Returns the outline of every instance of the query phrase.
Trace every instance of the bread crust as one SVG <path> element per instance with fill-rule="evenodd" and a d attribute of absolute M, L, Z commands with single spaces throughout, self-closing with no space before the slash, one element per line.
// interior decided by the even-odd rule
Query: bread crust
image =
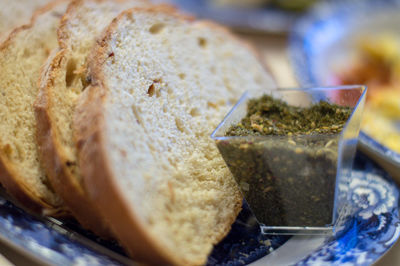
<path fill-rule="evenodd" d="M 0 38 L 1 42 L 0 46 L 0 50 L 5 49 L 10 43 L 14 36 L 18 34 L 20 31 L 31 28 L 35 22 L 38 16 L 39 16 L 47 12 L 52 9 L 56 6 L 64 2 L 68 2 L 70 0 L 53 0 L 53 1 L 38 9 L 34 12 L 29 22 L 29 23 L 19 26 L 15 28 L 8 32 L 8 35 L 1 34 Z"/>
<path fill-rule="evenodd" d="M 107 212 L 107 217 L 113 217 L 112 222 L 110 225 L 119 240 L 133 258 L 149 262 L 155 265 L 172 265 L 181 264 L 171 258 L 167 255 L 147 233 L 136 217 L 130 211 L 127 204 L 113 181 L 113 175 L 109 167 L 105 149 L 103 145 L 102 129 L 104 120 L 101 113 L 103 98 L 105 95 L 103 89 L 99 87 L 86 88 L 86 91 L 82 97 L 85 107 L 82 109 L 78 107 L 76 111 L 77 138 L 78 140 L 77 144 L 80 151 L 80 162 L 82 166 L 82 171 L 85 178 L 84 180 L 88 191 L 94 201 L 100 206 L 103 211 Z M 108 195 L 108 197 L 103 197 L 103 195 Z"/>
<path fill-rule="evenodd" d="M 92 85 L 83 93 L 76 109 L 74 124 L 80 163 L 85 185 L 94 202 L 98 204 L 99 208 L 107 219 L 114 233 L 130 255 L 136 259 L 156 265 L 200 265 L 206 263 L 202 261 L 186 261 L 177 254 L 172 254 L 148 233 L 145 226 L 131 209 L 128 202 L 119 190 L 110 166 L 104 138 L 104 124 L 103 107 L 108 91 L 102 70 L 102 66 L 108 57 L 108 46 L 118 22 L 126 16 L 131 16 L 136 12 L 145 12 L 156 13 L 163 12 L 184 21 L 193 21 L 192 17 L 185 17 L 171 10 L 152 8 L 147 9 L 141 8 L 135 8 L 124 12 L 113 21 L 93 51 L 89 61 L 90 80 Z M 226 223 L 226 228 L 217 236 L 215 242 L 219 242 L 230 230 L 231 226 L 241 209 L 242 198 L 238 197 L 233 216 Z"/>
<path fill-rule="evenodd" d="M 57 127 L 54 122 L 56 119 L 53 114 L 54 106 L 53 97 L 54 83 L 59 74 L 63 65 L 69 58 L 68 32 L 67 27 L 72 14 L 86 2 L 102 3 L 103 2 L 114 2 L 117 4 L 125 3 L 131 0 L 74 0 L 68 7 L 66 12 L 61 21 L 58 31 L 59 50 L 53 58 L 49 57 L 48 65 L 43 68 L 40 83 L 42 83 L 37 99 L 34 105 L 37 122 L 37 140 L 41 148 L 40 153 L 42 161 L 51 183 L 57 192 L 63 199 L 76 219 L 78 220 L 83 227 L 92 231 L 103 238 L 112 238 L 113 235 L 103 217 L 94 203 L 87 195 L 86 191 L 82 185 L 68 167 L 69 162 L 63 146 L 58 135 Z M 165 4 L 165 8 L 171 8 L 171 7 Z M 145 4 L 148 0 L 142 0 Z M 79 163 L 75 167 L 79 167 Z"/>
<path fill-rule="evenodd" d="M 51 215 L 54 211 L 54 214 L 58 213 L 58 210 L 36 195 L 28 188 L 26 187 L 24 183 L 19 181 L 20 179 L 18 172 L 11 168 L 10 162 L 0 154 L 0 182 L 5 188 L 9 195 L 20 205 L 29 212 L 36 214 L 45 215 Z"/>
<path fill-rule="evenodd" d="M 68 216 L 68 212 L 61 201 L 59 205 L 54 206 L 39 196 L 30 188 L 26 186 L 17 170 L 13 166 L 11 162 L 7 158 L 3 151 L 0 151 L 0 181 L 10 195 L 24 208 L 29 212 L 42 215 L 49 215 L 57 217 Z M 17 35 L 22 31 L 32 28 L 36 21 L 37 17 L 51 10 L 56 6 L 69 1 L 67 0 L 58 0 L 48 4 L 34 13 L 29 24 L 23 25 L 14 29 L 0 46 L 0 50 L 6 49 Z M 52 191 L 52 186 L 48 188 Z"/>
<path fill-rule="evenodd" d="M 108 226 L 95 205 L 89 197 L 83 187 L 68 167 L 70 163 L 62 145 L 59 140 L 60 139 L 57 133 L 57 127 L 54 123 L 55 119 L 52 112 L 54 103 L 51 95 L 54 89 L 54 83 L 57 76 L 63 65 L 68 58 L 69 49 L 67 40 L 69 39 L 66 28 L 70 18 L 70 14 L 73 14 L 85 1 L 99 3 L 110 1 L 111 0 L 74 0 L 68 7 L 67 11 L 63 17 L 58 32 L 58 38 L 60 49 L 54 57 L 49 59 L 48 65 L 42 70 L 40 90 L 36 101 L 34 105 L 37 122 L 37 140 L 41 148 L 40 155 L 46 171 L 52 184 L 57 192 L 64 200 L 67 205 L 74 216 L 83 227 L 92 231 L 103 238 L 112 238 L 112 234 Z M 113 2 L 120 3 L 126 2 L 128 0 L 113 0 Z"/>
<path fill-rule="evenodd" d="M 69 19 L 69 14 L 73 13 L 77 8 L 82 5 L 85 1 L 90 2 L 100 3 L 108 1 L 112 1 L 116 3 L 116 4 L 120 4 L 125 3 L 132 0 L 72 0 L 65 14 L 61 20 L 60 25 L 58 31 L 58 36 L 59 46 L 62 50 L 68 48 L 68 43 L 65 41 L 69 39 L 66 29 L 65 31 L 65 29 L 70 18 Z M 139 0 L 142 2 L 147 2 L 151 4 L 150 0 Z"/>
<path fill-rule="evenodd" d="M 72 175 L 68 167 L 69 163 L 62 151 L 61 145 L 58 140 L 56 131 L 53 123 L 54 119 L 50 110 L 51 99 L 49 99 L 49 90 L 51 90 L 53 85 L 53 80 L 51 76 L 46 79 L 45 85 L 41 87 L 34 106 L 37 123 L 37 141 L 40 148 L 39 153 L 43 165 L 52 185 L 56 191 L 63 199 L 65 203 L 69 208 L 74 217 L 78 219 L 82 226 L 105 238 L 110 238 L 111 234 L 108 229 L 108 226 L 104 223 L 104 219 L 100 216 L 87 197 L 85 192 L 82 187 Z M 45 76 L 54 74 L 54 69 L 58 68 L 64 59 L 64 51 L 59 51 L 54 57 L 44 71 L 46 71 Z"/>

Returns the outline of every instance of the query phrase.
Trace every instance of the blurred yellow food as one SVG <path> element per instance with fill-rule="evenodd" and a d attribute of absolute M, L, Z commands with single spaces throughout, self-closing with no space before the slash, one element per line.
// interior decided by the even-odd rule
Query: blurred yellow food
<path fill-rule="evenodd" d="M 381 33 L 380 35 L 361 38 L 357 44 L 357 48 L 359 52 L 359 57 L 351 64 L 350 68 L 345 70 L 339 77 L 342 84 L 364 84 L 368 86 L 367 100 L 362 125 L 362 130 L 385 146 L 400 153 L 400 128 L 395 124 L 400 122 L 400 40 L 397 35 L 386 33 Z"/>
<path fill-rule="evenodd" d="M 395 126 L 392 120 L 376 112 L 376 110 L 370 108 L 366 108 L 363 117 L 362 126 L 362 130 L 366 133 L 371 136 L 380 143 L 399 153 L 400 153 L 400 137 L 399 130 Z"/>
<path fill-rule="evenodd" d="M 394 62 L 399 61 L 400 52 L 399 47 L 399 40 L 392 34 L 386 33 L 380 34 L 382 35 L 371 37 L 366 37 L 362 38 L 359 42 L 359 47 L 362 53 L 363 53 L 370 57 L 374 57 L 375 59 L 390 63 Z"/>
<path fill-rule="evenodd" d="M 362 129 L 382 144 L 400 153 L 400 130 L 394 125 L 400 121 L 400 41 L 392 34 L 383 34 L 377 37 L 363 39 L 359 44 L 360 50 L 364 57 L 363 61 L 371 64 L 365 67 L 381 68 L 378 70 L 372 70 L 364 71 L 367 75 L 366 77 L 369 82 L 370 90 L 362 124 Z M 371 73 L 383 73 L 384 77 L 377 80 L 377 77 L 367 76 Z M 381 82 L 376 82 L 378 80 Z"/>
<path fill-rule="evenodd" d="M 367 108 L 373 110 L 381 115 L 385 116 L 386 118 L 396 120 L 400 120 L 400 88 L 383 88 L 380 90 L 376 90 L 370 98 L 367 104 Z"/>

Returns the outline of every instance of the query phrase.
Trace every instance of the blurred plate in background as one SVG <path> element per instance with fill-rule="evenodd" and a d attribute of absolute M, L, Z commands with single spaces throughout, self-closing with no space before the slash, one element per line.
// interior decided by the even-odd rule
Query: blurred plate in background
<path fill-rule="evenodd" d="M 289 31 L 301 13 L 296 11 L 291 11 L 276 7 L 272 7 L 269 5 L 258 7 L 247 7 L 214 4 L 219 1 L 207 0 L 158 0 L 155 2 L 168 2 L 174 4 L 187 11 L 199 17 L 213 20 L 237 30 L 246 31 L 258 31 L 276 33 L 284 33 Z"/>
<path fill-rule="evenodd" d="M 352 1 L 334 1 L 322 3 L 316 6 L 305 16 L 297 22 L 290 37 L 289 53 L 291 62 L 298 80 L 301 86 L 331 86 L 346 83 L 360 83 L 368 85 L 368 98 L 366 112 L 371 124 L 364 123 L 360 137 L 360 148 L 385 168 L 396 180 L 400 182 L 400 158 L 399 143 L 388 144 L 386 137 L 381 134 L 388 126 L 393 131 L 391 136 L 400 139 L 400 128 L 396 119 L 383 116 L 369 117 L 375 113 L 383 111 L 392 102 L 393 108 L 400 110 L 400 86 L 386 81 L 385 79 L 392 79 L 388 73 L 393 70 L 387 66 L 390 59 L 400 61 L 400 49 L 392 39 L 400 38 L 400 0 L 354 0 Z M 389 86 L 395 94 L 386 97 L 376 109 L 371 109 L 377 94 L 381 94 Z M 370 53 L 373 62 L 362 57 L 365 52 Z M 395 115 L 400 117 L 400 111 L 392 110 Z M 372 47 L 369 40 L 373 40 L 376 47 Z M 382 42 L 375 41 L 382 37 Z M 397 98 L 399 103 L 394 102 Z"/>

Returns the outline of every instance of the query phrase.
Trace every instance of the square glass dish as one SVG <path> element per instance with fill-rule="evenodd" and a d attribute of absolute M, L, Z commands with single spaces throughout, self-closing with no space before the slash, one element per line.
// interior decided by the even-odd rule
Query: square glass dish
<path fill-rule="evenodd" d="M 335 226 L 349 199 L 346 195 L 346 188 L 351 176 L 352 166 L 357 144 L 366 92 L 366 87 L 357 85 L 336 87 L 300 89 L 280 89 L 269 91 L 249 91 L 245 93 L 216 129 L 211 136 L 216 142 L 218 148 L 235 179 L 245 199 L 260 225 L 263 234 L 331 234 L 335 232 Z M 351 114 L 340 132 L 325 134 L 315 132 L 294 135 L 226 136 L 227 132 L 233 125 L 237 125 L 247 115 L 248 101 L 264 95 L 269 95 L 276 99 L 282 100 L 290 106 L 302 107 L 306 108 L 324 101 L 341 106 L 350 108 Z"/>

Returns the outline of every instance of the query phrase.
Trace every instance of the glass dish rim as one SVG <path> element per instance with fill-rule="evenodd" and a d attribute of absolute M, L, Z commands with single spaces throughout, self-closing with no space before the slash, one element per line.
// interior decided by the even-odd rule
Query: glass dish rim
<path fill-rule="evenodd" d="M 216 141 L 229 140 L 243 140 L 247 139 L 256 140 L 262 140 L 268 138 L 287 138 L 287 136 L 267 135 L 269 136 L 217 136 L 217 133 L 224 124 L 237 108 L 239 106 L 246 100 L 249 93 L 253 92 L 257 92 L 257 90 L 246 90 L 241 96 L 239 100 L 236 103 L 230 110 L 209 137 Z M 291 91 L 289 92 L 297 91 L 301 91 L 305 92 L 316 91 L 342 90 L 362 89 L 362 92 L 356 103 L 350 116 L 346 123 L 344 129 L 347 127 L 348 121 L 350 121 L 354 113 L 358 108 L 365 96 L 367 92 L 367 85 L 341 85 L 339 86 L 325 86 L 317 87 L 295 88 L 277 88 L 269 91 L 269 92 L 278 91 Z M 299 135 L 298 137 L 310 137 L 313 135 Z M 341 135 L 344 130 L 340 134 L 337 135 Z"/>

